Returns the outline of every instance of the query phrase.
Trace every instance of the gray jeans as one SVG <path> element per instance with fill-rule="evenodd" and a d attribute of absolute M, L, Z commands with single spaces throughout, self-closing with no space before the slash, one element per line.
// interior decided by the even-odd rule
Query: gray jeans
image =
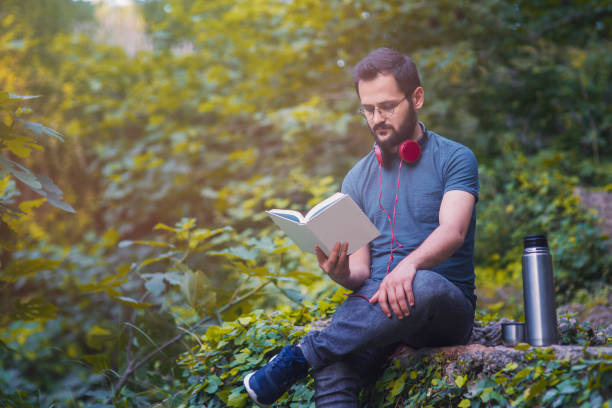
<path fill-rule="evenodd" d="M 300 346 L 311 368 L 315 383 L 315 399 L 317 407 L 352 408 L 359 407 L 359 391 L 363 386 L 376 379 L 388 357 L 401 343 L 414 348 L 466 344 L 470 337 L 474 318 L 474 307 L 458 287 L 436 272 L 420 269 L 413 280 L 413 291 L 415 302 L 409 317 L 402 319 L 388 318 L 377 304 L 372 305 L 361 296 L 369 299 L 378 289 L 380 282 L 368 279 L 356 293 L 337 308 L 329 328 L 307 334 L 301 341 Z"/>

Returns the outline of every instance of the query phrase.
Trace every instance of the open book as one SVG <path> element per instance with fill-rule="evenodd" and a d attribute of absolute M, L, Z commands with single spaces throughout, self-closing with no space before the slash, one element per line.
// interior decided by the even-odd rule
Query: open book
<path fill-rule="evenodd" d="M 348 242 L 348 254 L 351 254 L 381 234 L 378 230 L 350 197 L 342 193 L 336 193 L 315 206 L 304 216 L 298 212 L 291 210 L 274 209 L 265 211 L 279 227 L 303 250 L 315 254 L 314 245 L 317 244 L 328 257 L 336 242 Z"/>

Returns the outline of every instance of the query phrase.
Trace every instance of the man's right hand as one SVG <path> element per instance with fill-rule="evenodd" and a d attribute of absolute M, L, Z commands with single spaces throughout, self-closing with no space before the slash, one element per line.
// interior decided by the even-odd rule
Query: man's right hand
<path fill-rule="evenodd" d="M 348 243 L 343 243 L 337 242 L 328 258 L 319 246 L 315 245 L 315 250 L 317 257 L 319 266 L 331 279 L 344 286 L 350 277 L 349 258 L 347 254 L 348 248 Z"/>

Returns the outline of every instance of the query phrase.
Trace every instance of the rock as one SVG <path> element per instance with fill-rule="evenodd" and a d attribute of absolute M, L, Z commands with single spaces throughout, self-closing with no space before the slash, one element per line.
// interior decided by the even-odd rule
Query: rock
<path fill-rule="evenodd" d="M 513 347 L 502 346 L 501 331 L 502 323 L 512 321 L 507 318 L 503 318 L 485 325 L 475 322 L 471 339 L 468 345 L 433 348 L 423 348 L 417 350 L 404 346 L 394 354 L 393 358 L 401 360 L 402 364 L 408 367 L 425 358 L 436 358 L 443 366 L 448 378 L 454 378 L 457 373 L 463 373 L 469 371 L 478 371 L 482 377 L 491 375 L 501 370 L 509 363 L 513 362 L 518 363 L 522 362 L 526 354 L 536 349 L 551 350 L 556 360 L 569 360 L 574 362 L 584 358 L 600 358 L 604 356 L 612 357 L 612 346 L 606 346 L 611 333 L 612 326 L 608 326 L 606 331 L 596 333 L 587 326 L 586 334 L 591 345 L 587 347 L 580 345 L 553 345 L 545 347 L 529 347 L 524 350 L 518 350 Z M 572 319 L 560 319 L 559 332 L 562 337 L 574 338 L 577 325 L 584 331 L 584 325 Z M 328 326 L 331 319 L 316 321 L 311 324 L 312 329 L 320 330 Z"/>
<path fill-rule="evenodd" d="M 478 344 L 435 348 L 425 348 L 417 350 L 406 348 L 398 353 L 396 357 L 406 366 L 410 366 L 416 361 L 420 361 L 425 358 L 436 358 L 442 362 L 447 361 L 445 369 L 450 378 L 454 378 L 457 372 L 461 373 L 476 369 L 484 376 L 491 375 L 504 368 L 510 362 L 521 362 L 527 353 L 538 347 L 530 347 L 526 350 L 517 350 L 513 347 L 499 346 L 490 347 Z M 577 345 L 553 345 L 546 347 L 538 348 L 545 350 L 552 350 L 556 360 L 569 360 L 574 362 L 584 358 L 599 358 L 603 356 L 612 356 L 612 346 L 593 346 L 585 348 Z"/>

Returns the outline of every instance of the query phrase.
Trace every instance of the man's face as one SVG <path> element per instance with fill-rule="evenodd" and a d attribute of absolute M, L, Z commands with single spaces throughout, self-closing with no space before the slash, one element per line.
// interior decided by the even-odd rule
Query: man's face
<path fill-rule="evenodd" d="M 417 114 L 412 99 L 412 95 L 406 96 L 400 89 L 393 75 L 380 74 L 372 80 L 366 81 L 359 81 L 358 85 L 360 98 L 362 106 L 370 109 L 375 106 L 374 113 L 365 115 L 371 132 L 377 144 L 387 153 L 396 152 L 400 143 L 408 139 L 416 139 Z M 380 111 L 394 106 L 393 115 L 386 114 Z"/>

